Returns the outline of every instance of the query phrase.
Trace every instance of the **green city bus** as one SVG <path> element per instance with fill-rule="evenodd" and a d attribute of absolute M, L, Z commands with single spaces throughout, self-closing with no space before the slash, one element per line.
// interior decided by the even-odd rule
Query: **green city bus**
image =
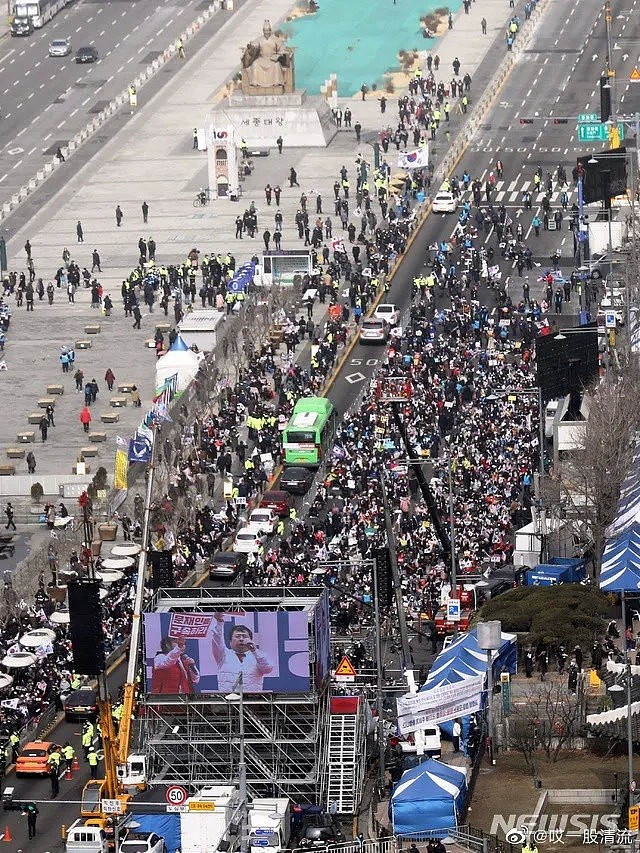
<path fill-rule="evenodd" d="M 337 413 L 332 403 L 327 398 L 317 397 L 305 397 L 297 401 L 283 434 L 284 460 L 286 464 L 314 468 L 320 465 L 331 446 L 336 427 Z"/>

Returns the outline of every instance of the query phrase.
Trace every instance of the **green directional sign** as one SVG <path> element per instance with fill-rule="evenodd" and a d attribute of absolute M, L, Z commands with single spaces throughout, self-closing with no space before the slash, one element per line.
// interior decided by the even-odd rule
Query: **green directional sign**
<path fill-rule="evenodd" d="M 609 139 L 609 125 L 605 123 L 597 122 L 591 123 L 579 123 L 577 127 L 578 141 L 583 143 L 594 142 L 607 142 Z M 618 129 L 620 136 L 620 140 L 624 139 L 624 124 L 620 123 Z"/>
<path fill-rule="evenodd" d="M 595 113 L 591 113 L 587 114 L 578 114 L 578 123 L 599 123 L 599 115 Z"/>

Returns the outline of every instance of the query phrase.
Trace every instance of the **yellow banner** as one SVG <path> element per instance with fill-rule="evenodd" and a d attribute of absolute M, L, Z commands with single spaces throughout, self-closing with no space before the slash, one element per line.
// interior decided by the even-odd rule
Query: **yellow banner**
<path fill-rule="evenodd" d="M 128 488 L 127 483 L 128 459 L 127 453 L 123 450 L 118 449 L 115 454 L 114 475 L 114 489 L 119 490 L 125 490 Z"/>

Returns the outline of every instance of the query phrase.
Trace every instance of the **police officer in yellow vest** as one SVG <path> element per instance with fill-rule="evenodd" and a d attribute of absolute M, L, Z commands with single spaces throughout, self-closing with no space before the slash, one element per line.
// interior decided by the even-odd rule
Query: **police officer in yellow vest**
<path fill-rule="evenodd" d="M 62 754 L 66 763 L 67 768 L 70 772 L 72 770 L 73 760 L 75 755 L 75 751 L 72 745 L 67 741 L 62 749 Z"/>
<path fill-rule="evenodd" d="M 98 767 L 99 759 L 94 747 L 90 747 L 88 755 L 88 762 L 90 766 L 91 778 L 93 779 L 97 779 Z"/>
<path fill-rule="evenodd" d="M 57 747 L 49 755 L 48 762 L 51 773 L 59 771 L 60 763 L 63 757 Z"/>
<path fill-rule="evenodd" d="M 85 725 L 82 735 L 81 739 L 81 743 L 84 755 L 85 760 L 86 760 L 93 741 L 93 725 L 90 731 Z"/>
<path fill-rule="evenodd" d="M 19 736 L 13 731 L 9 737 L 9 747 L 11 748 L 12 756 L 12 762 L 15 763 L 18 757 L 18 750 L 20 742 Z"/>

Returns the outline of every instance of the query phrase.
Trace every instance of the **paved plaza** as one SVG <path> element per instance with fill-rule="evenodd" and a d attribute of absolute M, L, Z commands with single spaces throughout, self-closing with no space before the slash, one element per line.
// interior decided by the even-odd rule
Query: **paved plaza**
<path fill-rule="evenodd" d="M 137 261 L 137 239 L 154 237 L 158 263 L 169 264 L 182 261 L 194 246 L 205 252 L 232 252 L 240 264 L 263 249 L 262 232 L 267 227 L 273 232 L 275 205 L 265 205 L 264 185 L 282 186 L 283 248 L 302 248 L 293 222 L 302 191 L 309 197 L 309 210 L 315 212 L 315 194 L 321 193 L 324 213 L 333 216 L 335 232 L 340 224 L 334 215 L 332 186 L 343 164 L 354 175 L 358 153 L 370 161 L 373 153 L 369 144 L 386 124 L 395 125 L 397 115 L 392 95 L 384 117 L 374 92 L 363 102 L 360 98 L 341 98 L 340 107 L 350 106 L 354 123 L 362 124 L 362 143 L 358 145 L 353 130 L 341 129 L 327 149 L 287 149 L 280 156 L 274 146 L 268 157 L 256 158 L 254 173 L 243 182 L 243 196 L 237 203 L 223 199 L 212 203 L 208 208 L 194 209 L 193 198 L 199 188 L 207 185 L 206 153 L 192 150 L 193 127 L 200 126 L 226 83 L 237 72 L 241 48 L 251 33 L 259 33 L 267 16 L 274 22 L 285 17 L 291 0 L 271 0 L 244 7 L 231 17 L 209 44 L 187 62 L 162 91 L 146 104 L 142 90 L 138 114 L 9 242 L 9 269 L 24 270 L 27 259 L 23 247 L 30 240 L 37 274 L 47 283 L 62 263 L 62 251 L 66 246 L 80 267 L 91 268 L 91 255 L 94 248 L 101 254 L 102 274 L 98 278 L 116 306 L 110 318 L 91 309 L 88 289 L 77 292 L 75 305 L 68 304 L 66 294 L 57 289 L 53 306 L 37 301 L 34 313 L 14 307 L 6 351 L 7 371 L 1 374 L 6 404 L 0 453 L 15 445 L 18 431 L 36 429 L 37 478 L 43 474 L 71 473 L 71 467 L 87 442 L 79 418 L 83 398 L 74 391 L 73 371 L 63 376 L 59 360 L 60 347 L 87 338 L 86 325 L 98 321 L 100 333 L 91 336 L 91 350 L 76 350 L 76 368 L 82 368 L 86 381 L 95 377 L 101 390 L 93 409 L 93 426 L 106 431 L 107 441 L 99 445 L 98 463 L 111 470 L 116 435 L 130 436 L 154 394 L 155 351 L 144 346 L 164 317 L 157 306 L 153 314 L 143 313 L 142 330 L 133 330 L 131 318 L 124 318 L 119 287 Z M 459 55 L 462 75 L 470 73 L 478 92 L 505 49 L 499 41 L 500 56 L 486 58 L 512 11 L 505 0 L 483 0 L 472 4 L 470 14 L 459 13 L 435 50 L 441 58 L 441 79 L 451 79 L 451 63 Z M 136 383 L 144 405 L 141 411 L 130 406 L 119 410 L 118 424 L 99 425 L 101 413 L 112 410 L 104 379 L 108 367 L 116 376 L 116 382 Z M 63 382 L 66 392 L 56 402 L 55 427 L 44 445 L 35 426 L 26 423 L 49 384 Z M 259 214 L 256 239 L 234 240 L 234 220 L 253 201 Z M 441 158 L 446 145 L 441 131 L 432 154 Z M 295 166 L 300 186 L 289 189 L 289 167 Z M 149 203 L 149 224 L 143 225 L 141 203 Z M 82 220 L 84 243 L 77 243 L 76 221 Z M 481 35 L 480 21 L 483 16 L 489 21 L 488 36 Z M 119 204 L 125 216 L 119 229 L 114 218 Z M 395 168 L 396 151 L 392 145 L 387 156 Z M 19 473 L 27 474 L 25 461 L 16 461 Z M 454 133 L 462 117 L 453 116 L 451 128 Z"/>

